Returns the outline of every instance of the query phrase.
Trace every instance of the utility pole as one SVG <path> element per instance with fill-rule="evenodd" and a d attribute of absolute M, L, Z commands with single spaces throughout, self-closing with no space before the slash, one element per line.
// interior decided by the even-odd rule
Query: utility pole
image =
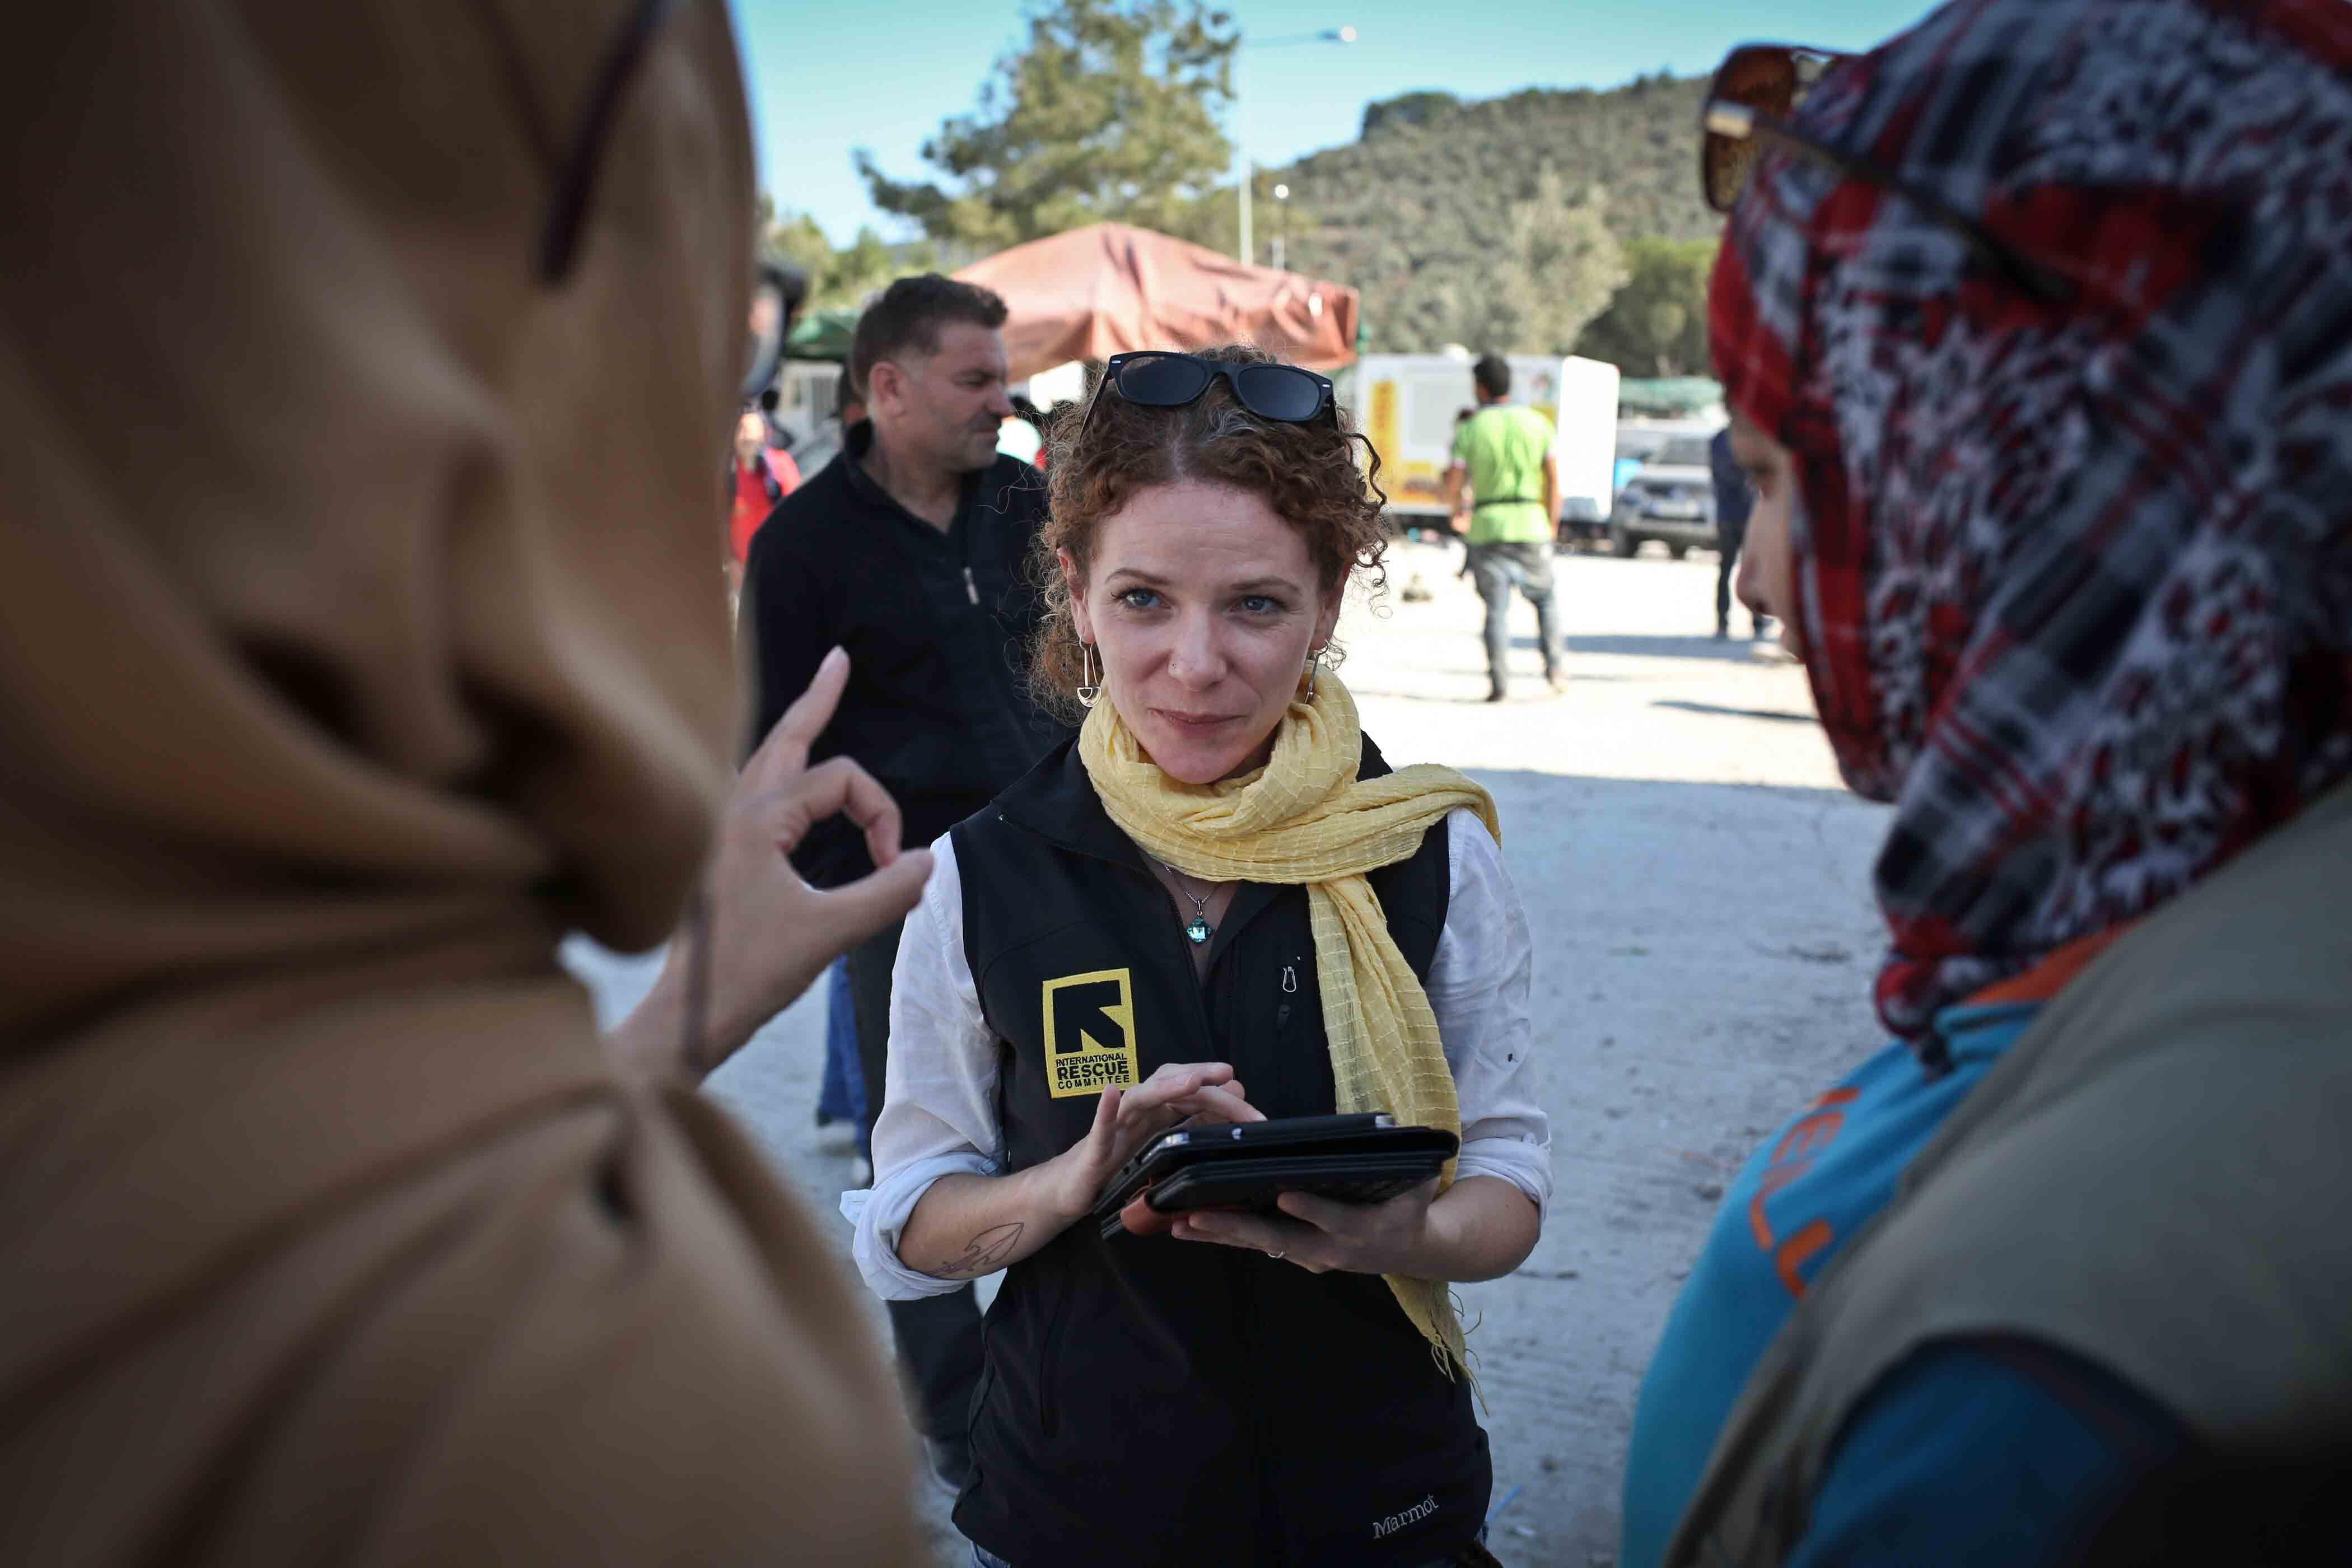
<path fill-rule="evenodd" d="M 1234 67 L 1233 121 L 1238 204 L 1238 258 L 1246 265 L 1254 263 L 1252 169 L 1245 150 L 1242 125 L 1239 53 L 1242 48 L 1270 48 L 1318 43 L 1352 44 L 1358 40 L 1358 31 L 1353 26 L 1341 26 L 1309 34 L 1302 34 L 1237 45 Z"/>

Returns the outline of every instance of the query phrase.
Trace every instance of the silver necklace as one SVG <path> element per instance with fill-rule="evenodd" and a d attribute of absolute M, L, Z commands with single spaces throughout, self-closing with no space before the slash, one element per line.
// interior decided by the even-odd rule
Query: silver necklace
<path fill-rule="evenodd" d="M 1183 929 L 1186 936 L 1195 946 L 1208 943 L 1215 930 L 1205 917 L 1205 905 L 1216 891 L 1215 884 L 1212 884 L 1209 893 L 1196 896 L 1192 893 L 1182 873 L 1165 861 L 1155 858 L 1175 881 L 1176 889 L 1194 905 L 1195 914 Z"/>

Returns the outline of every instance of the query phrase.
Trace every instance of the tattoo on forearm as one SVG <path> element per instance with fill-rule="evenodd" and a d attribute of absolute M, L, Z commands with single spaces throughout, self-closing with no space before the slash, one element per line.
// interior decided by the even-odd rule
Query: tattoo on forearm
<path fill-rule="evenodd" d="M 1012 1222 L 982 1231 L 971 1238 L 961 1255 L 939 1268 L 929 1271 L 936 1279 L 970 1279 L 994 1272 L 1016 1246 L 1025 1228 L 1024 1222 Z"/>

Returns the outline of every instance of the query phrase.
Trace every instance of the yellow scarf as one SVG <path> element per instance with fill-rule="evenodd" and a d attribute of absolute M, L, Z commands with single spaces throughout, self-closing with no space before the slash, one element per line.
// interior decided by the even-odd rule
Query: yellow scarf
<path fill-rule="evenodd" d="M 1394 942 L 1366 873 L 1412 857 L 1428 829 L 1458 805 L 1475 808 L 1499 843 L 1497 815 L 1488 793 L 1454 770 L 1432 764 L 1412 765 L 1372 780 L 1358 780 L 1361 735 L 1353 699 L 1338 679 L 1324 677 L 1312 700 L 1295 698 L 1276 731 L 1271 757 L 1264 768 L 1210 785 L 1185 784 L 1160 772 L 1108 702 L 1095 706 L 1080 732 L 1079 753 L 1109 818 L 1140 847 L 1185 875 L 1211 881 L 1242 880 L 1306 886 L 1339 1111 L 1389 1111 L 1401 1125 L 1433 1126 L 1460 1134 L 1457 1096 L 1426 994 Z M 1398 1301 L 1447 1371 L 1465 1361 L 1463 1331 L 1444 1282 L 1387 1275 Z M 1440 1187 L 1454 1180 L 1454 1161 L 1447 1162 Z"/>

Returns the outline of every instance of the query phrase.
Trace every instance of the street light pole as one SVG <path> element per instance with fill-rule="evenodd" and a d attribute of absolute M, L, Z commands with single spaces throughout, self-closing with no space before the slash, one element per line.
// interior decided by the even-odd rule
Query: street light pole
<path fill-rule="evenodd" d="M 1353 44 L 1359 36 L 1353 26 L 1341 26 L 1314 33 L 1290 36 L 1237 45 L 1234 66 L 1233 106 L 1238 206 L 1238 258 L 1244 265 L 1254 264 L 1252 173 L 1242 130 L 1239 54 L 1241 48 L 1266 48 L 1318 43 Z"/>
<path fill-rule="evenodd" d="M 1277 234 L 1273 243 L 1272 264 L 1276 270 L 1286 269 L 1286 204 L 1290 190 L 1286 184 L 1277 184 L 1273 188 L 1272 194 L 1277 205 L 1278 222 Z"/>
<path fill-rule="evenodd" d="M 1244 266 L 1254 264 L 1254 247 L 1251 179 L 1250 164 L 1244 149 L 1238 84 L 1238 69 L 1236 69 L 1236 89 L 1234 101 L 1234 140 L 1237 173 L 1238 211 L 1238 258 Z"/>

